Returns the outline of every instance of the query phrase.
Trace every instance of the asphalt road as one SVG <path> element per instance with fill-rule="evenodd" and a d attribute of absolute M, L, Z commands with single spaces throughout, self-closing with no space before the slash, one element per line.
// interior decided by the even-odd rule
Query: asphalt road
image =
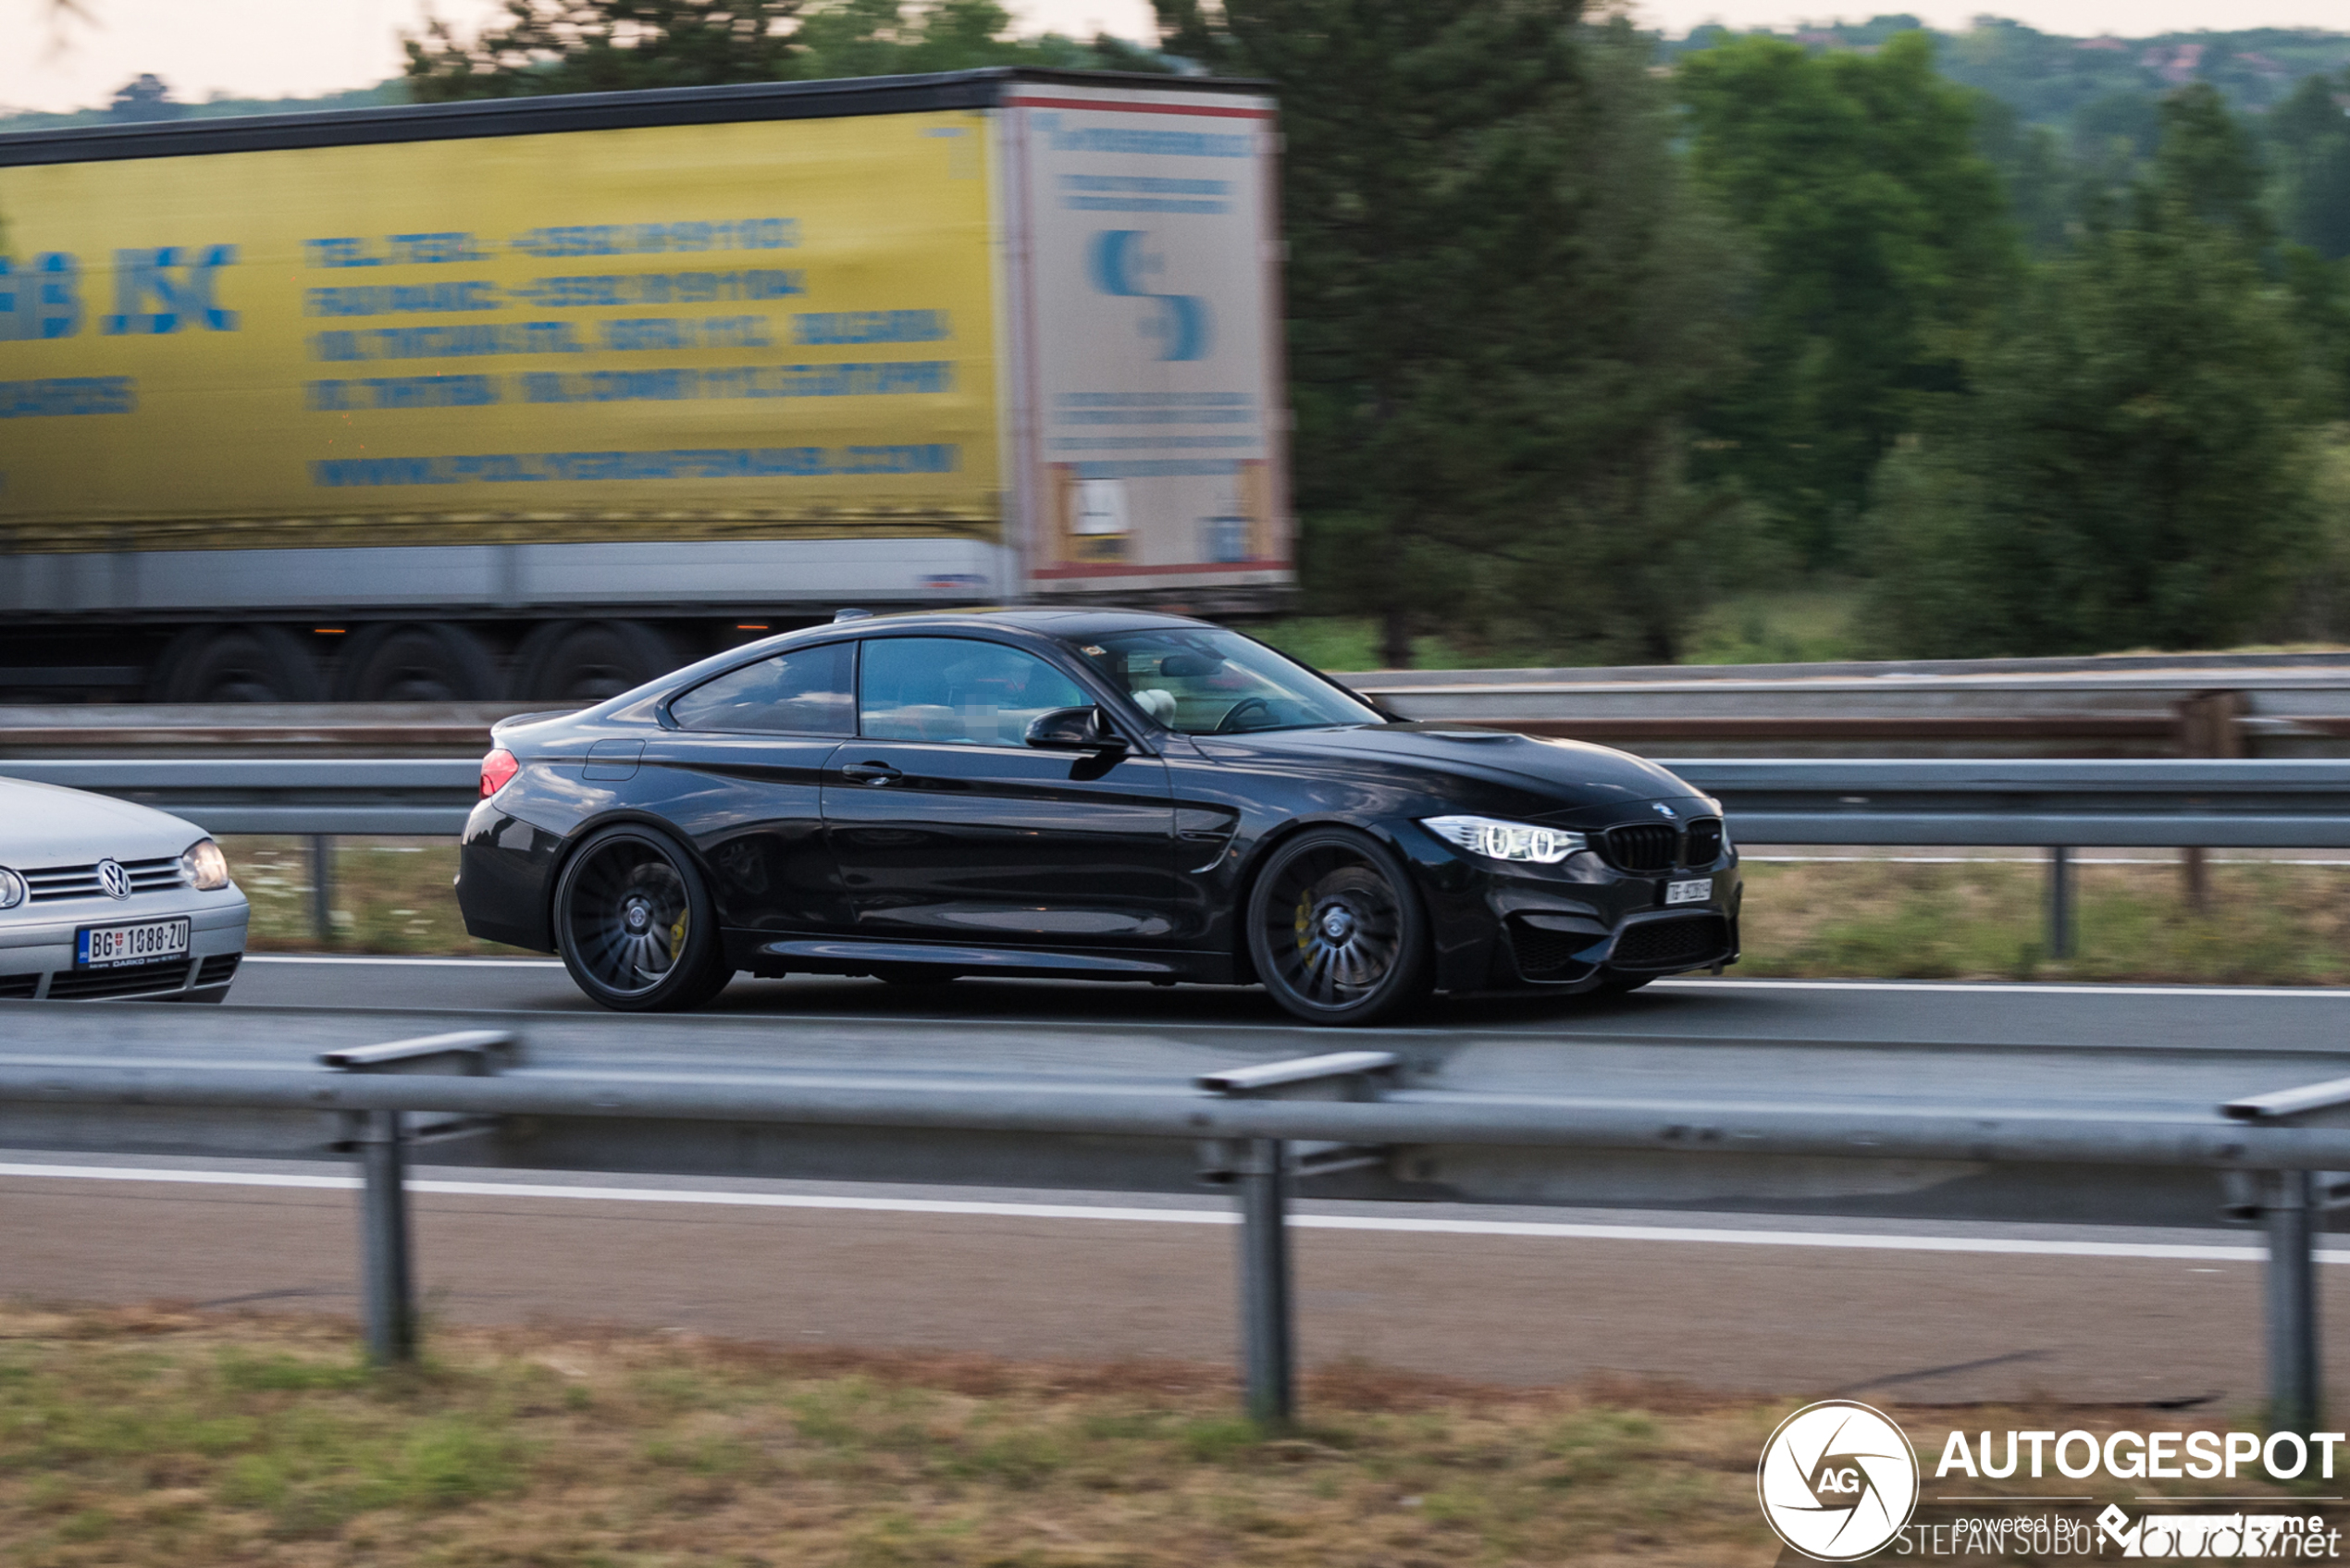
<path fill-rule="evenodd" d="M 1759 1222 L 1750 1217 L 1307 1203 L 1294 1236 L 1301 1354 L 1309 1364 L 1352 1360 L 1478 1380 L 1546 1385 L 1608 1376 L 1785 1395 L 1847 1393 L 1914 1401 L 2202 1401 L 2222 1414 L 2262 1398 L 2258 1250 L 2251 1234 L 1853 1222 Z M 787 1343 L 992 1353 L 1024 1359 L 1224 1361 L 1234 1356 L 1233 1228 L 1216 1200 L 653 1179 L 508 1177 L 426 1168 L 414 1200 L 420 1288 L 432 1312 L 466 1324 L 595 1323 Z M 0 1247 L 11 1292 L 31 1299 L 181 1303 L 350 1315 L 356 1311 L 354 1200 L 337 1167 L 151 1160 L 100 1179 L 68 1174 L 55 1155 L 9 1155 L 0 1176 Z M 2350 1372 L 2350 1266 L 2320 1268 L 2332 1386 Z M 1494 1234 L 1514 1221 L 1575 1233 Z"/>
<path fill-rule="evenodd" d="M 392 1033 L 409 1010 L 417 1031 L 501 1014 L 528 1037 L 539 1071 L 657 1059 L 768 1071 L 1006 1069 L 1174 1088 L 1206 1067 L 1380 1039 L 1483 1091 L 1875 1094 L 2175 1105 L 2350 1073 L 2350 992 L 1902 983 L 1666 982 L 1615 1001 L 1545 1006 L 1471 1000 L 1389 1030 L 1336 1034 L 1291 1027 L 1252 992 L 970 981 L 930 994 L 853 981 L 738 982 L 707 1017 L 647 1025 L 593 1013 L 551 963 L 255 957 L 225 1009 L 171 1010 L 191 1051 L 293 1052 Z M 1496 1381 L 1550 1384 L 1607 1373 L 1731 1389 L 1923 1400 L 2205 1401 L 2223 1412 L 2261 1398 L 2260 1252 L 2249 1231 L 1712 1211 L 1355 1204 L 1301 1203 L 1297 1279 L 1302 1353 Z M 1058 1357 L 1230 1360 L 1234 1338 L 1231 1212 L 1218 1198 L 450 1169 L 417 1173 L 418 1274 L 434 1309 L 461 1322 L 593 1321 L 782 1341 Z M 47 1299 L 182 1301 L 350 1314 L 355 1302 L 353 1201 L 340 1167 L 275 1162 L 0 1154 L 0 1245 L 9 1293 Z M 2350 1370 L 2350 1250 L 2319 1270 L 2333 1386 Z M 93 1048 L 118 1029 L 118 1011 L 46 1008 Z"/>
<path fill-rule="evenodd" d="M 798 977 L 779 981 L 736 980 L 705 1012 L 714 1018 L 1101 1024 L 1154 1031 L 1251 1031 L 1271 1038 L 1311 1041 L 1470 1031 L 1553 1038 L 1673 1036 L 1748 1041 L 1836 1041 L 2196 1047 L 2221 1043 L 2350 1052 L 2350 989 L 2022 984 L 1906 982 L 1788 982 L 1701 979 L 1660 982 L 1628 996 L 1531 1002 L 1512 997 L 1439 1002 L 1394 1028 L 1335 1033 L 1295 1026 L 1255 989 L 967 979 L 935 988 L 900 988 L 874 981 Z M 439 959 L 263 955 L 249 957 L 226 1006 L 232 1007 L 308 1006 L 596 1013 L 554 959 Z"/>

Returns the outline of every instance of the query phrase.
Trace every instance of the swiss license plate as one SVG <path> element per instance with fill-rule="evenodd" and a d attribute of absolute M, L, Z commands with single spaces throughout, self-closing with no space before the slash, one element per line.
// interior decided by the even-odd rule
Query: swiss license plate
<path fill-rule="evenodd" d="M 161 961 L 187 956 L 191 946 L 191 920 L 184 917 L 171 920 L 80 928 L 77 932 L 75 962 L 76 969 L 103 969 Z"/>
<path fill-rule="evenodd" d="M 1664 901 L 1667 906 L 1704 902 L 1712 896 L 1713 878 L 1669 882 L 1665 884 Z"/>

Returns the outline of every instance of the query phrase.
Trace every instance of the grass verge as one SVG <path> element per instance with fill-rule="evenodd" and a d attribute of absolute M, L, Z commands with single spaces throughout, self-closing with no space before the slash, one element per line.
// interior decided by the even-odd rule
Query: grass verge
<path fill-rule="evenodd" d="M 1793 864 L 1747 863 L 1740 976 L 2046 980 L 2298 985 L 2350 983 L 2350 864 L 2221 863 L 2209 867 L 2212 894 L 2208 913 L 2188 907 L 2177 865 L 2079 865 L 2076 953 L 2065 961 L 2049 957 L 2044 912 L 2045 871 L 2036 864 L 1980 860 L 1927 865 L 1886 860 L 1839 860 Z"/>
<path fill-rule="evenodd" d="M 2280 984 L 2350 984 L 2350 864 L 2221 863 L 2211 866 L 2212 906 L 2207 914 L 2188 909 L 2175 865 L 2082 865 L 2079 870 L 2079 953 L 2068 962 L 2048 957 L 2042 912 L 2043 873 L 2038 866 L 1985 859 L 1938 865 L 1857 859 L 1783 864 L 1749 861 L 1740 975 L 1804 978 L 2056 979 Z M 223 842 L 252 905 L 254 950 L 489 955 L 514 951 L 466 936 L 453 896 L 457 848 L 442 841 L 346 838 L 336 841 L 334 940 L 321 942 L 312 928 L 308 846 L 293 838 L 232 838 Z"/>
<path fill-rule="evenodd" d="M 1194 1568 L 1210 1564 L 1757 1563 L 1776 1557 L 1755 1504 L 1754 1466 L 1765 1437 L 1798 1401 L 1716 1400 L 1662 1386 L 1504 1390 L 1342 1365 L 1307 1379 L 1304 1431 L 1269 1440 L 1236 1418 L 1226 1372 L 1185 1364 L 1058 1364 L 935 1355 L 783 1351 L 670 1336 L 552 1328 L 439 1331 L 421 1368 L 375 1375 L 355 1364 L 350 1326 L 316 1319 L 135 1309 L 50 1311 L 0 1306 L 0 1559 L 30 1568 L 109 1563 L 590 1565 L 775 1564 Z M 2143 1428 L 2150 1413 L 2121 1409 L 1901 1411 L 1929 1472 L 1942 1428 Z M 1970 1484 L 1969 1491 L 2031 1490 L 2022 1481 Z M 2146 1483 L 2089 1482 L 2120 1499 Z M 2225 1426 L 2166 1413 L 2162 1426 Z"/>
<path fill-rule="evenodd" d="M 1476 1389 L 1351 1368 L 1311 1380 L 1307 1429 L 1269 1442 L 1239 1419 L 1222 1370 L 1183 1365 L 1045 1366 L 945 1357 L 797 1353 L 658 1336 L 444 1330 L 416 1372 L 374 1376 L 356 1365 L 347 1325 L 147 1311 L 0 1310 L 0 1557 L 27 1568 L 122 1562 L 576 1564 L 1034 1564 L 1048 1568 L 1105 1564 L 1565 1562 L 1655 1556 L 1689 1563 L 1762 1562 L 1765 1537 L 1752 1501 L 1751 1466 L 1776 1407 Z"/>

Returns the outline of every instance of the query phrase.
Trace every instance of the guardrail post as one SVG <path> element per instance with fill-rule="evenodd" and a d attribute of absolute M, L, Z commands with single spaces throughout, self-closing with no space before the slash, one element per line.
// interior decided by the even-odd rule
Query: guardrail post
<path fill-rule="evenodd" d="M 321 942 L 332 942 L 335 935 L 332 921 L 334 840 L 331 835 L 311 835 L 310 840 L 311 883 L 311 912 L 314 933 Z"/>
<path fill-rule="evenodd" d="M 2268 1246 L 2266 1290 L 2270 1431 L 2292 1431 L 2306 1437 L 2316 1428 L 2321 1392 L 2321 1366 L 2319 1356 L 2314 1253 L 2319 1212 L 2313 1201 L 2311 1174 L 2305 1170 L 2282 1170 L 2265 1173 L 2264 1215 Z"/>
<path fill-rule="evenodd" d="M 411 1247 L 405 1186 L 404 1117 L 398 1110 L 360 1113 L 361 1129 L 356 1139 L 363 1170 L 362 1243 L 364 1322 L 369 1360 L 379 1366 L 414 1361 L 416 1340 Z"/>
<path fill-rule="evenodd" d="M 2047 850 L 2047 947 L 2053 959 L 2068 959 L 2074 955 L 2074 900 L 2073 870 L 2071 846 L 2052 846 Z"/>
<path fill-rule="evenodd" d="M 414 1362 L 417 1344 L 411 1232 L 405 1186 L 407 1145 L 414 1139 L 436 1140 L 472 1135 L 494 1129 L 494 1118 L 426 1116 L 415 1126 L 403 1111 L 370 1109 L 342 1112 L 348 1131 L 333 1147 L 358 1155 L 362 1170 L 361 1221 L 363 1319 L 369 1360 L 378 1366 Z M 323 1053 L 323 1065 L 350 1073 L 491 1076 L 512 1050 L 514 1037 L 506 1031 L 473 1031 Z"/>
<path fill-rule="evenodd" d="M 1240 1244 L 1242 1322 L 1246 1409 L 1251 1420 L 1268 1429 L 1286 1428 L 1294 1417 L 1294 1357 L 1290 1253 L 1286 1230 L 1288 1186 L 1287 1146 L 1280 1140 L 1248 1139 L 1245 1155 L 1236 1178 L 1242 1219 Z"/>
<path fill-rule="evenodd" d="M 1246 1410 L 1251 1419 L 1266 1429 L 1285 1429 L 1294 1419 L 1294 1324 L 1286 1209 L 1292 1179 L 1384 1163 L 1384 1149 L 1337 1143 L 1292 1143 L 1274 1138 L 1211 1140 L 1204 1147 L 1203 1179 L 1236 1187 L 1242 1220 L 1240 1241 L 1241 1322 Z M 1206 1074 L 1195 1080 L 1200 1088 L 1225 1098 L 1374 1102 L 1401 1060 L 1391 1053 L 1356 1051 L 1335 1053 Z"/>

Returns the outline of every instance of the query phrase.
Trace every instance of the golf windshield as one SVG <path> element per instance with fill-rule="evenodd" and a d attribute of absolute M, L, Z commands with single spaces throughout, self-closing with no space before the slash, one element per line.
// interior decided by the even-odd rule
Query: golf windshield
<path fill-rule="evenodd" d="M 1262 644 L 1222 629 L 1177 627 L 1110 634 L 1081 643 L 1078 651 L 1132 697 L 1137 708 L 1172 730 L 1192 735 L 1229 734 L 1382 722 L 1379 713 L 1326 680 Z"/>

